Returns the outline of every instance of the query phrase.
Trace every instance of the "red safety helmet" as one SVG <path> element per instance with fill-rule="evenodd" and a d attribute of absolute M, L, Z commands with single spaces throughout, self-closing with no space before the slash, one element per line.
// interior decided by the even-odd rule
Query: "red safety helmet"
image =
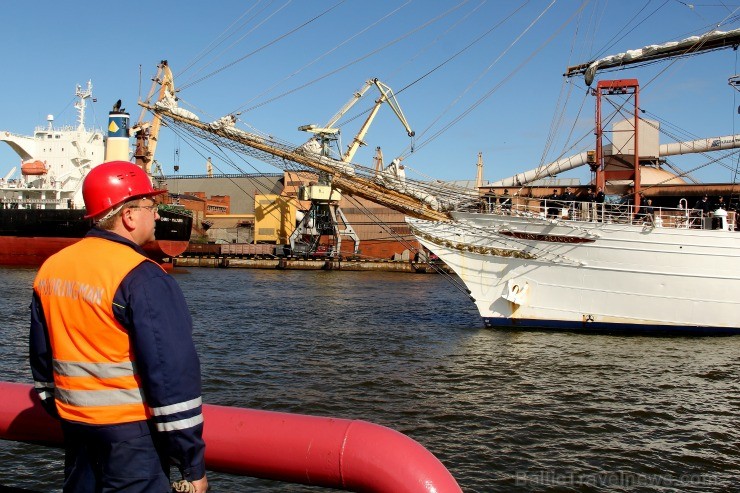
<path fill-rule="evenodd" d="M 84 218 L 90 218 L 98 216 L 115 207 L 131 199 L 154 196 L 167 191 L 154 189 L 147 173 L 140 167 L 130 162 L 124 161 L 111 161 L 99 165 L 91 170 L 83 181 L 82 190 L 83 198 L 87 212 Z"/>

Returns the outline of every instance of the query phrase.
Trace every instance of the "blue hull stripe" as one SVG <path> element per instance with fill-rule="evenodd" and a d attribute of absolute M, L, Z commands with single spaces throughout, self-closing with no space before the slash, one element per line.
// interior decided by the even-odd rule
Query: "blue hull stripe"
<path fill-rule="evenodd" d="M 648 324 L 628 324 L 596 322 L 587 322 L 581 323 L 569 321 L 525 319 L 509 319 L 494 317 L 484 317 L 484 321 L 487 327 L 518 330 L 549 330 L 573 332 L 627 335 L 631 334 L 638 335 L 692 336 L 719 336 L 740 335 L 740 327 L 683 326 Z"/>

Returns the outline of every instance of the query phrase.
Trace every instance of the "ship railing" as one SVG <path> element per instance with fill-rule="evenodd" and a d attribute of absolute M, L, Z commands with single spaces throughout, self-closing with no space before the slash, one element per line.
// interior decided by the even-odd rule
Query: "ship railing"
<path fill-rule="evenodd" d="M 557 221 L 595 222 L 609 224 L 619 224 L 669 228 L 694 229 L 720 229 L 719 222 L 721 215 L 716 212 L 703 213 L 701 210 L 693 209 L 658 207 L 652 207 L 652 214 L 646 206 L 637 207 L 631 204 L 601 203 L 581 201 L 569 201 L 516 197 L 509 203 L 505 202 L 493 203 L 483 202 L 478 211 L 485 213 L 532 217 Z M 736 211 L 725 211 L 727 228 L 730 232 L 736 230 Z"/>
<path fill-rule="evenodd" d="M 31 198 L 27 198 L 11 197 L 9 198 L 5 197 L 1 199 L 4 203 L 17 203 L 40 204 L 57 204 L 66 201 L 66 199 L 51 199 Z"/>
<path fill-rule="evenodd" d="M 49 134 L 54 133 L 71 132 L 77 132 L 79 127 L 72 125 L 68 125 L 56 126 L 51 128 L 47 125 L 40 125 L 35 127 L 34 134 L 39 133 Z M 92 131 L 86 129 L 85 131 Z M 97 130 L 92 130 L 93 131 Z"/>
<path fill-rule="evenodd" d="M 67 208 L 68 200 L 67 198 L 59 199 L 35 199 L 12 197 L 2 197 L 0 200 L 0 204 L 5 205 L 31 206 L 25 208 L 41 208 L 37 206 L 47 206 L 51 205 L 55 208 Z"/>
<path fill-rule="evenodd" d="M 8 131 L 3 131 L 2 133 L 4 138 L 16 137 L 17 138 L 27 138 L 27 136 Z"/>

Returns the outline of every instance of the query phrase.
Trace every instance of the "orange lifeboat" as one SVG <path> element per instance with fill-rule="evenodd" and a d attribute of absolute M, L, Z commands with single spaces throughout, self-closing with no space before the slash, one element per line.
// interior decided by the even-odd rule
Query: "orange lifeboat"
<path fill-rule="evenodd" d="M 21 173 L 24 175 L 45 175 L 48 171 L 44 162 L 37 160 L 22 163 L 21 168 Z"/>

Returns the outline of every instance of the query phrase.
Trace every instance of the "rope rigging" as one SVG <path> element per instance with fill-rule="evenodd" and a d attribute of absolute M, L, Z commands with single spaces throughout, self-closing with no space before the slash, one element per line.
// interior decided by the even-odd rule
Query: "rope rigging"
<path fill-rule="evenodd" d="M 176 75 L 178 79 L 207 55 L 211 53 L 229 38 L 233 36 L 243 27 L 253 20 L 268 7 L 266 5 L 250 17 L 230 34 L 226 34 L 243 18 L 253 10 L 257 8 L 262 1 L 258 1 L 243 13 L 212 42 L 200 53 L 194 57 L 194 59 L 183 67 Z M 228 48 L 218 55 L 203 67 L 194 72 L 191 78 L 203 70 L 208 66 L 215 62 L 215 59 L 222 55 Z M 232 43 L 229 48 L 233 47 L 237 43 Z M 248 32 L 254 31 L 254 28 Z M 187 83 L 188 79 L 183 82 Z M 244 37 L 243 35 L 240 40 Z"/>
<path fill-rule="evenodd" d="M 328 13 L 346 1 L 347 0 L 339 0 L 339 2 L 325 10 L 321 13 L 293 29 L 281 35 L 249 53 L 194 81 L 184 85 L 180 88 L 181 90 L 201 82 L 245 60 L 255 54 L 260 52 L 281 40 L 300 30 Z"/>
<path fill-rule="evenodd" d="M 499 22 L 442 62 L 427 72 L 398 91 L 400 93 L 419 82 L 449 63 L 467 51 L 505 23 L 526 6 L 528 2 L 525 2 L 520 6 Z M 435 119 L 423 130 L 419 133 L 419 137 L 423 136 L 429 130 L 468 92 L 481 80 L 484 75 L 490 71 L 500 58 L 491 64 L 455 99 L 441 112 L 439 116 Z M 401 155 L 407 155 L 414 150 L 407 148 L 407 152 Z M 512 44 L 507 49 L 511 48 Z"/>
<path fill-rule="evenodd" d="M 248 155 L 275 165 L 282 170 L 303 171 L 313 168 L 299 152 L 300 147 L 262 134 L 260 138 L 279 151 L 276 155 L 267 150 L 236 144 L 224 134 L 215 139 L 213 133 L 185 122 L 184 128 L 189 132 L 211 142 L 224 157 L 229 152 Z M 438 184 L 404 178 L 403 188 L 410 186 L 427 195 L 435 194 L 440 203 L 432 208 L 423 203 L 412 206 L 404 204 L 410 215 L 430 213 L 430 209 L 441 211 L 454 209 L 471 200 L 472 194 L 454 190 L 448 185 L 442 186 Z M 587 2 L 584 1 L 577 10 L 570 15 L 545 42 L 541 44 L 525 58 L 507 75 L 445 126 L 422 142 L 417 143 L 416 150 L 420 149 L 441 135 L 464 118 L 511 79 L 555 38 L 576 16 L 580 16 Z M 466 0 L 377 48 L 334 70 L 298 87 L 252 106 L 243 111 L 248 111 L 276 100 L 286 95 L 309 86 L 393 45 L 456 11 L 466 4 Z M 328 166 L 338 183 L 338 187 L 352 188 L 349 184 L 351 180 L 363 179 L 367 190 L 357 189 L 362 193 L 372 194 L 378 175 L 374 170 L 352 163 L 343 163 L 347 168 L 343 169 L 337 159 L 321 165 Z M 552 0 L 478 76 L 420 135 L 424 135 L 482 79 L 516 44 L 520 42 L 554 5 L 556 0 Z M 400 93 L 412 87 L 444 67 L 479 43 L 525 7 L 527 1 L 514 9 L 505 17 L 440 63 L 431 68 L 398 91 Z M 274 38 L 250 53 L 194 81 L 185 84 L 182 88 L 187 88 L 204 80 L 269 47 L 296 32 L 337 8 L 344 1 L 340 1 L 327 9 L 287 32 Z M 557 132 L 565 118 L 564 108 L 553 120 L 540 161 L 542 167 L 546 155 L 554 144 Z M 186 69 L 192 67 L 208 53 L 211 53 L 225 42 L 228 37 L 224 37 L 200 54 Z M 570 98 L 574 86 L 562 87 L 558 101 L 559 108 L 563 99 L 567 102 Z M 481 7 L 482 3 L 468 12 L 448 30 L 452 31 Z M 393 15 L 408 3 L 406 3 L 367 26 L 363 31 L 368 29 Z M 664 6 L 665 2 L 621 36 L 626 35 L 648 19 Z M 304 69 L 299 69 L 265 91 L 262 95 L 277 87 L 280 83 L 293 77 Z M 336 46 L 308 64 L 309 66 L 336 50 Z M 279 9 L 273 12 L 267 19 L 263 19 L 259 25 L 282 10 L 288 4 L 283 4 Z M 575 128 L 575 121 L 567 136 L 567 142 L 572 139 Z M 647 9 L 646 4 L 631 20 L 637 19 Z M 170 123 L 174 126 L 184 123 L 176 118 L 171 118 Z M 232 26 L 251 12 L 255 5 L 241 16 Z M 240 171 L 244 172 L 232 160 L 225 160 Z M 586 99 L 585 96 L 578 111 L 578 116 L 582 112 Z M 256 17 L 257 13 L 263 12 L 264 8 L 249 18 L 242 26 Z M 367 111 L 344 121 L 349 123 Z M 341 44 L 347 43 L 359 34 L 356 33 Z M 400 157 L 405 157 L 410 153 L 407 148 Z M 437 43 L 442 36 L 438 36 L 431 44 Z M 400 202 L 394 202 L 392 198 L 390 202 L 397 206 Z M 737 175 L 738 166 L 733 168 Z M 653 79 L 642 87 L 649 85 Z M 243 39 L 249 32 L 239 39 Z"/>
<path fill-rule="evenodd" d="M 215 155 L 231 165 L 235 169 L 250 181 L 256 189 L 266 194 L 270 193 L 271 191 L 266 184 L 256 179 L 267 176 L 267 174 L 258 170 L 252 163 L 248 162 L 242 154 L 237 154 L 238 158 L 245 162 L 248 166 L 254 170 L 255 174 L 248 174 L 231 159 L 222 148 L 217 145 L 212 148 L 207 147 L 204 141 L 199 139 L 189 138 L 189 134 L 185 133 L 178 126 L 174 126 L 170 129 L 192 149 L 205 160 L 209 154 Z M 246 190 L 231 176 L 214 163 L 213 167 L 220 172 L 235 186 L 248 197 L 254 199 L 255 197 L 253 193 Z M 277 217 L 278 212 L 270 212 Z M 201 150 L 210 151 L 217 151 L 215 152 L 201 152 Z"/>
<path fill-rule="evenodd" d="M 316 83 L 340 72 L 358 63 L 387 49 L 421 30 L 426 28 L 450 14 L 459 8 L 469 0 L 465 0 L 460 4 L 448 10 L 404 34 L 382 45 L 378 48 L 364 54 L 347 63 L 297 87 L 284 92 L 278 95 L 247 108 L 239 108 L 244 112 L 248 112 L 273 102 L 286 96 L 308 87 Z"/>
<path fill-rule="evenodd" d="M 238 109 L 247 112 L 277 100 L 292 93 L 305 88 L 373 55 L 382 51 L 460 9 L 468 1 L 466 0 L 401 35 L 376 49 L 358 57 L 354 60 L 306 83 L 247 108 L 243 105 Z M 436 139 L 464 118 L 507 82 L 558 34 L 575 16 L 580 14 L 587 2 L 584 1 L 565 23 L 542 45 L 502 81 L 475 102 L 449 123 L 427 139 L 407 146 L 398 157 L 402 159 Z M 554 0 L 542 10 L 516 38 L 459 96 L 423 131 L 422 135 L 430 130 L 468 92 L 497 64 L 550 9 L 554 5 Z M 524 2 L 498 22 L 455 53 L 402 88 L 399 92 L 407 90 L 450 63 L 484 39 L 525 7 L 528 2 Z M 229 67 L 255 53 L 264 49 L 317 19 L 339 5 L 335 5 L 290 31 L 273 39 L 245 56 L 195 81 L 187 83 L 181 88 L 187 88 Z M 377 24 L 395 13 L 397 9 L 370 25 Z M 365 113 L 361 113 L 344 121 L 344 123 L 354 120 Z M 482 3 L 463 17 L 467 18 L 480 7 Z M 282 80 L 291 78 L 303 69 L 299 69 Z M 309 66 L 328 54 L 331 50 L 308 64 Z M 279 82 L 263 93 L 267 92 L 278 85 Z M 462 23 L 461 19 L 451 29 Z M 223 38 L 216 46 L 224 42 Z"/>
<path fill-rule="evenodd" d="M 299 165 L 328 173 L 333 176 L 333 182 L 338 188 L 399 210 L 404 210 L 410 215 L 444 220 L 447 214 L 443 211 L 457 208 L 463 203 L 477 200 L 477 192 L 465 188 L 443 183 L 428 183 L 387 174 L 376 174 L 375 169 L 355 164 L 350 164 L 304 151 L 301 147 L 281 142 L 276 139 L 265 140 L 258 136 L 231 128 L 216 128 L 211 124 L 207 124 L 172 113 L 160 107 L 155 110 L 170 126 L 179 125 L 185 130 L 199 138 L 208 141 L 235 152 L 246 154 L 282 169 L 292 169 Z M 144 105 L 154 112 L 155 107 Z"/>
<path fill-rule="evenodd" d="M 446 125 L 421 144 L 417 145 L 417 150 L 425 146 L 440 136 L 464 118 L 474 110 L 505 84 L 509 81 L 541 51 L 578 15 L 588 2 L 585 0 L 577 10 L 563 23 L 559 27 L 554 33 L 528 56 L 513 70 L 497 84 Z M 554 3 L 554 0 L 527 29 L 531 28 Z M 520 37 L 524 34 L 523 32 Z"/>
<path fill-rule="evenodd" d="M 370 209 L 351 196 L 347 198 L 369 218 L 376 224 L 380 226 L 388 235 L 413 252 L 418 253 L 418 251 L 414 244 L 410 242 L 407 236 L 403 236 L 394 231 L 390 226 L 386 224 Z M 467 291 L 458 279 L 447 272 L 438 265 L 427 258 L 425 263 L 438 273 L 446 277 L 451 284 L 458 290 L 466 294 Z M 230 162 L 232 166 L 243 172 L 227 155 L 224 151 L 222 146 L 212 140 L 208 141 L 219 151 L 217 154 L 226 161 Z M 285 161 L 285 171 L 304 171 L 296 164 L 289 161 Z M 203 139 L 184 139 L 190 145 L 194 147 L 193 143 L 199 147 L 206 149 Z M 179 136 L 185 137 L 187 135 L 177 126 L 170 126 Z M 233 178 L 229 178 L 245 195 L 253 197 L 250 193 L 243 189 Z M 258 186 L 265 186 L 249 177 L 251 182 L 252 181 Z M 205 154 L 196 149 L 201 156 L 205 157 Z M 244 160 L 243 154 L 238 153 L 239 157 Z M 278 212 L 271 212 L 277 217 Z M 218 166 L 214 166 L 219 170 Z"/>
<path fill-rule="evenodd" d="M 638 27 L 649 19 L 665 6 L 671 0 L 666 0 L 643 19 L 632 27 L 632 28 L 625 32 L 623 31 L 653 2 L 650 0 L 643 5 L 643 6 L 624 26 L 621 30 L 616 33 L 611 39 L 606 42 L 605 46 L 598 50 L 596 55 L 591 58 L 598 59 L 611 50 L 618 42 L 623 40 L 626 36 L 632 32 Z"/>
<path fill-rule="evenodd" d="M 372 28 L 378 25 L 391 17 L 400 11 L 404 7 L 410 4 L 412 0 L 407 0 L 404 4 L 393 10 L 376 21 L 359 30 L 344 40 L 317 57 L 266 89 L 262 92 L 254 96 L 234 111 L 237 112 L 241 110 L 248 111 L 257 107 L 245 109 L 248 104 L 264 96 L 283 83 L 297 75 L 334 52 L 354 39 L 367 32 Z M 300 86 L 301 89 L 305 86 Z"/>

